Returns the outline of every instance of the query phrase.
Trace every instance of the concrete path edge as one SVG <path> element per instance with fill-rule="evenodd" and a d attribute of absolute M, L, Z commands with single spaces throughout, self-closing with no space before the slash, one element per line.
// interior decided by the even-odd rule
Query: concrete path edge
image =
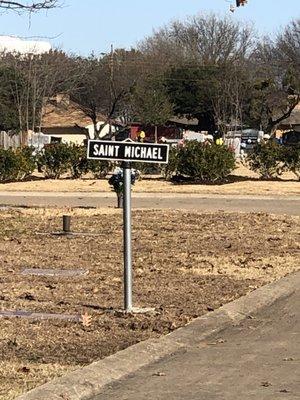
<path fill-rule="evenodd" d="M 235 325 L 262 309 L 271 305 L 277 301 L 292 295 L 300 283 L 300 271 L 262 287 L 226 305 L 215 311 L 197 318 L 186 326 L 158 339 L 150 339 L 139 343 L 104 359 L 77 370 L 34 389 L 20 396 L 15 400 L 86 400 L 100 393 L 104 386 L 125 377 L 150 364 L 176 352 L 200 342 L 211 335 L 219 332 L 231 325 Z"/>

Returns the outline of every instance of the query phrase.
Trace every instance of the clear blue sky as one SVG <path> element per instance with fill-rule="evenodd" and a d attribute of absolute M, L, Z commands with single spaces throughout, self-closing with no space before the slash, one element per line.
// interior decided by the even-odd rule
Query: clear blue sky
<path fill-rule="evenodd" d="M 157 28 L 174 19 L 181 19 L 200 12 L 215 12 L 221 15 L 225 14 L 234 19 L 253 22 L 260 33 L 264 34 L 268 33 L 273 34 L 277 32 L 280 27 L 288 23 L 291 19 L 300 17 L 300 0 L 249 0 L 248 6 L 238 8 L 234 14 L 229 13 L 230 2 L 234 4 L 236 0 L 87 0 L 64 0 L 64 8 L 33 15 L 29 21 L 28 16 L 22 16 L 12 13 L 0 13 L 0 35 L 13 35 L 26 37 L 33 36 L 59 37 L 51 41 L 54 46 L 60 47 L 67 51 L 83 54 L 90 54 L 93 50 L 97 53 L 109 51 L 111 42 L 116 47 L 127 47 L 134 46 L 137 42 Z"/>

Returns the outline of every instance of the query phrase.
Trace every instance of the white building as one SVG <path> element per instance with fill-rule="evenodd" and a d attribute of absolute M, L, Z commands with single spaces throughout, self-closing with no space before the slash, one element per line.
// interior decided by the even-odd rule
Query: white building
<path fill-rule="evenodd" d="M 27 40 L 11 36 L 0 36 L 0 52 L 12 53 L 16 53 L 24 55 L 28 54 L 32 54 L 37 55 L 49 52 L 51 49 L 51 43 L 44 41 L 39 41 Z"/>

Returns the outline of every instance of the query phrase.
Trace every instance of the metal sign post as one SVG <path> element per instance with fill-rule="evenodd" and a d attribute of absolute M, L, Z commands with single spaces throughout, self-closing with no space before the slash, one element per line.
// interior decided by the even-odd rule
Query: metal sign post
<path fill-rule="evenodd" d="M 123 162 L 123 176 L 124 180 L 123 215 L 123 226 L 124 260 L 124 305 L 125 311 L 129 312 L 132 311 L 132 257 L 131 234 L 131 166 L 130 162 Z"/>
<path fill-rule="evenodd" d="M 131 232 L 131 161 L 139 162 L 156 163 L 164 164 L 168 163 L 169 151 L 169 146 L 165 144 L 139 143 L 128 139 L 122 142 L 115 141 L 93 140 L 88 140 L 87 159 L 100 160 L 123 161 L 123 182 L 124 186 L 123 201 L 123 229 L 124 251 L 124 307 L 126 312 L 149 312 L 148 308 L 140 310 L 133 307 L 132 300 L 132 255 Z"/>

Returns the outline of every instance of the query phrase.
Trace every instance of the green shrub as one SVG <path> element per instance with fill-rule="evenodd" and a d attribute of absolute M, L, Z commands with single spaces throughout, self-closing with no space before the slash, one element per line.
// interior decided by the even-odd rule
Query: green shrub
<path fill-rule="evenodd" d="M 17 158 L 15 154 L 12 149 L 4 150 L 5 149 L 0 149 L 0 181 L 3 182 L 11 181 L 16 180 L 18 172 L 18 168 L 17 165 L 18 163 Z"/>
<path fill-rule="evenodd" d="M 35 158 L 33 155 L 33 149 L 29 147 L 24 147 L 13 150 L 15 149 L 7 149 L 9 150 L 0 149 L 0 182 L 17 181 L 22 180 L 26 178 L 31 175 L 34 170 L 36 166 Z"/>
<path fill-rule="evenodd" d="M 36 168 L 36 156 L 34 156 L 33 151 L 34 153 L 34 148 L 26 146 L 27 147 L 22 147 L 15 150 L 15 154 L 18 160 L 18 168 L 19 172 L 18 173 L 17 180 L 21 180 L 25 179 L 31 175 L 34 171 Z"/>
<path fill-rule="evenodd" d="M 46 178 L 57 179 L 64 173 L 68 172 L 70 168 L 71 162 L 71 146 L 67 144 L 61 143 L 56 143 L 54 144 L 46 145 L 39 155 L 38 163 L 39 163 L 41 170 Z"/>
<path fill-rule="evenodd" d="M 56 143 L 45 146 L 38 157 L 38 161 L 39 170 L 44 173 L 45 178 L 58 179 L 63 174 L 69 172 L 72 179 L 77 179 L 81 177 L 90 171 L 96 179 L 103 178 L 112 170 L 112 163 L 108 161 L 88 160 L 87 157 L 87 150 L 85 146 L 73 144 Z"/>
<path fill-rule="evenodd" d="M 228 175 L 232 172 L 235 167 L 235 157 L 233 152 L 226 145 L 206 144 L 195 141 L 189 141 L 182 147 L 171 152 L 169 165 L 166 170 L 166 175 L 170 177 L 172 175 L 182 176 L 197 182 L 210 183 L 219 183 L 225 180 Z"/>
<path fill-rule="evenodd" d="M 140 175 L 139 174 L 140 178 L 147 175 L 161 175 L 164 169 L 164 165 L 163 164 L 142 162 L 133 162 L 131 165 L 132 169 L 139 171 Z"/>
<path fill-rule="evenodd" d="M 285 162 L 284 159 L 284 147 L 272 140 L 264 141 L 257 143 L 252 151 L 248 154 L 246 162 L 250 169 L 255 172 L 259 173 L 262 179 L 271 179 L 276 177 L 280 175 L 283 171 Z"/>
<path fill-rule="evenodd" d="M 102 161 L 98 160 L 88 160 L 87 169 L 87 171 L 91 172 L 96 180 L 97 179 L 105 178 L 107 175 L 112 169 L 113 165 L 111 162 L 103 160 Z"/>
<path fill-rule="evenodd" d="M 85 146 L 82 146 L 74 144 L 70 144 L 69 147 L 69 166 L 71 178 L 76 179 L 80 178 L 85 174 L 88 172 L 88 165 L 89 161 L 87 159 L 87 150 Z"/>
<path fill-rule="evenodd" d="M 178 155 L 179 153 L 178 148 L 171 147 L 169 153 L 169 160 L 168 164 L 165 164 L 163 168 L 162 173 L 165 178 L 165 179 L 169 179 L 175 174 L 176 174 L 178 163 Z"/>
<path fill-rule="evenodd" d="M 297 177 L 300 181 L 300 144 L 298 144 L 298 145 L 285 147 L 282 152 L 283 154 L 282 160 L 284 163 L 284 168 L 285 170 L 293 172 Z"/>

